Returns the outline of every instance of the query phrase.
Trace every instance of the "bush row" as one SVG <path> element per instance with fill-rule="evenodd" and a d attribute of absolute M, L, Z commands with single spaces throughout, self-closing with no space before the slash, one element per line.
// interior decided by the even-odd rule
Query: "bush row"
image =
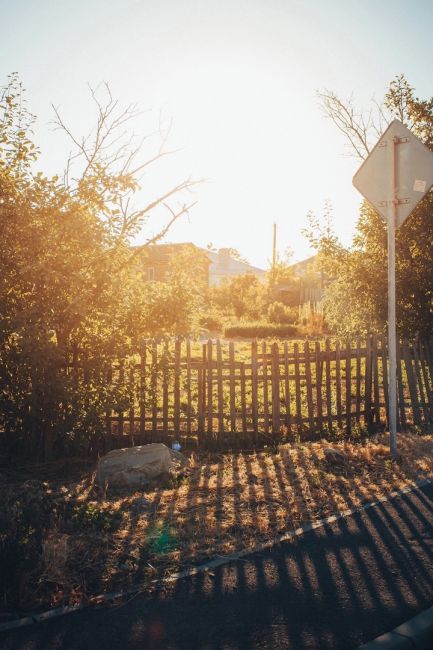
<path fill-rule="evenodd" d="M 251 323 L 253 324 L 243 324 L 227 327 L 224 331 L 224 338 L 231 338 L 240 337 L 247 338 L 262 338 L 275 337 L 286 338 L 294 336 L 298 334 L 298 330 L 296 326 L 289 324 Z"/>

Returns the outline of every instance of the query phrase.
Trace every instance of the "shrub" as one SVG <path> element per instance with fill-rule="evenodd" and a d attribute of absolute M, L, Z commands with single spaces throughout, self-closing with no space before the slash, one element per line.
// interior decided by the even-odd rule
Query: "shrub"
<path fill-rule="evenodd" d="M 221 332 L 224 327 L 224 320 L 219 314 L 215 313 L 211 313 L 202 317 L 199 322 L 200 326 L 210 331 Z"/>
<path fill-rule="evenodd" d="M 42 543 L 45 533 L 49 528 L 55 515 L 55 504 L 48 484 L 37 481 L 28 481 L 19 489 L 3 490 L 2 499 L 2 507 L 0 513 L 0 575 L 2 576 L 0 593 L 3 604 L 17 606 L 28 584 L 40 564 L 42 553 Z"/>
<path fill-rule="evenodd" d="M 224 337 L 227 338 L 241 337 L 248 338 L 266 338 L 271 337 L 282 338 L 286 338 L 294 336 L 297 334 L 297 329 L 294 325 L 284 324 L 256 323 L 251 323 L 227 327 L 224 331 Z"/>
<path fill-rule="evenodd" d="M 268 310 L 268 319 L 271 323 L 286 324 L 293 324 L 297 317 L 297 310 L 289 307 L 280 302 L 276 301 L 269 305 Z"/>

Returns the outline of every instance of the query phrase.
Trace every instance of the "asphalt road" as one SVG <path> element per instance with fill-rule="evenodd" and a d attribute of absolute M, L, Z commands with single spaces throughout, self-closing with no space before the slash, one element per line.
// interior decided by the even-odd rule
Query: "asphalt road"
<path fill-rule="evenodd" d="M 308 533 L 265 552 L 253 554 L 207 573 L 184 579 L 150 596 L 139 595 L 123 605 L 87 610 L 0 635 L 0 647 L 9 650 L 70 650 L 149 649 L 154 650 L 189 649 L 211 650 L 248 649 L 316 649 L 327 648 L 348 650 L 393 628 L 433 603 L 433 485 L 425 487 Z"/>

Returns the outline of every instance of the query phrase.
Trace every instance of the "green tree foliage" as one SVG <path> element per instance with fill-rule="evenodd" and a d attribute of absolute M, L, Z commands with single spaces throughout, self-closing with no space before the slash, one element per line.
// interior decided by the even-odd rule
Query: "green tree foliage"
<path fill-rule="evenodd" d="M 387 322 L 387 256 L 386 223 L 365 201 L 362 205 L 352 246 L 348 249 L 342 246 L 332 229 L 332 216 L 329 207 L 325 210 L 324 225 L 310 214 L 307 235 L 319 254 L 320 264 L 329 280 L 325 295 L 326 320 L 331 329 L 340 334 L 364 334 L 370 331 L 384 332 Z M 433 325 L 433 198 L 431 191 L 417 207 L 412 215 L 396 233 L 397 326 L 401 336 L 409 337 L 418 333 L 431 336 Z M 404 76 L 400 75 L 391 82 L 382 105 L 376 107 L 376 118 L 372 109 L 367 115 L 354 109 L 350 102 L 344 102 L 331 92 L 322 93 L 321 98 L 326 114 L 345 135 L 354 153 L 361 159 L 367 156 L 373 144 L 388 122 L 396 118 L 403 122 L 428 146 L 433 149 L 433 99 L 420 100 Z"/>
<path fill-rule="evenodd" d="M 220 286 L 214 287 L 210 290 L 209 295 L 210 303 L 215 306 L 223 314 L 227 316 L 233 316 L 239 319 L 259 319 L 263 313 L 266 297 L 266 288 L 254 274 L 246 273 L 225 280 Z"/>
<path fill-rule="evenodd" d="M 106 370 L 112 357 L 126 355 L 141 338 L 150 334 L 183 331 L 189 327 L 195 296 L 190 296 L 180 273 L 175 274 L 167 286 L 148 287 L 136 273 L 137 257 L 144 254 L 146 246 L 138 252 L 129 247 L 130 239 L 159 207 L 168 215 L 157 235 L 147 240 L 147 246 L 159 240 L 167 231 L 171 224 L 192 206 L 183 203 L 177 209 L 171 201 L 179 199 L 195 182 L 189 179 L 150 199 L 143 207 L 135 202 L 139 172 L 165 154 L 162 146 L 148 160 L 137 162 L 141 151 L 124 132 L 126 125 L 138 115 L 133 106 L 121 111 L 106 87 L 107 98 L 104 103 L 92 92 L 96 113 L 96 126 L 88 137 L 76 138 L 56 111 L 57 126 L 72 140 L 74 149 L 63 176 L 50 178 L 32 171 L 39 152 L 31 140 L 34 117 L 27 109 L 23 89 L 16 74 L 12 74 L 0 92 L 0 357 L 0 426 L 9 438 L 38 453 L 44 447 L 46 455 L 51 455 L 54 443 L 64 447 L 101 429 L 101 417 L 106 408 L 118 408 L 127 399 L 120 389 L 109 394 L 106 385 Z M 84 351 L 88 366 L 93 368 L 94 385 L 91 391 L 81 390 L 77 376 L 65 372 L 64 365 L 74 345 Z"/>

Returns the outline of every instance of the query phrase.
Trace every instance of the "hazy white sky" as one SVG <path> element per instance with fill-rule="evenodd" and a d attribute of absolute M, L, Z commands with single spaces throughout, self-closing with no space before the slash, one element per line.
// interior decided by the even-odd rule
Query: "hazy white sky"
<path fill-rule="evenodd" d="M 344 242 L 349 242 L 356 221 L 360 198 L 350 183 L 359 162 L 345 154 L 344 142 L 330 123 L 321 116 L 314 91 L 329 87 L 344 97 L 354 94 L 361 105 L 366 105 L 373 94 L 380 99 L 392 78 L 403 71 L 421 97 L 432 96 L 433 42 L 431 35 L 433 4 L 429 1 L 369 0 L 0 0 L 2 35 L 0 43 L 0 84 L 9 72 L 17 69 L 28 92 L 29 108 L 39 116 L 35 136 L 44 153 L 41 163 L 49 174 L 61 171 L 67 150 L 61 135 L 52 132 L 50 103 L 54 103 L 78 133 L 84 133 L 90 121 L 87 83 L 109 82 L 114 95 L 125 103 L 136 102 L 144 109 L 153 109 L 142 116 L 139 129 L 146 133 L 156 126 L 160 108 L 165 118 L 174 118 L 169 147 L 181 150 L 172 157 L 159 162 L 152 175 L 143 179 L 143 202 L 160 189 L 189 175 L 210 179 L 192 197 L 199 200 L 190 217 L 177 224 L 168 236 L 168 241 L 192 241 L 200 245 L 232 246 L 257 266 L 265 266 L 271 255 L 272 222 L 278 223 L 278 247 L 281 252 L 289 245 L 298 260 L 310 254 L 302 231 L 308 209 L 321 214 L 326 198 L 333 202 L 336 228 Z M 159 227 L 155 219 L 141 237 Z"/>

